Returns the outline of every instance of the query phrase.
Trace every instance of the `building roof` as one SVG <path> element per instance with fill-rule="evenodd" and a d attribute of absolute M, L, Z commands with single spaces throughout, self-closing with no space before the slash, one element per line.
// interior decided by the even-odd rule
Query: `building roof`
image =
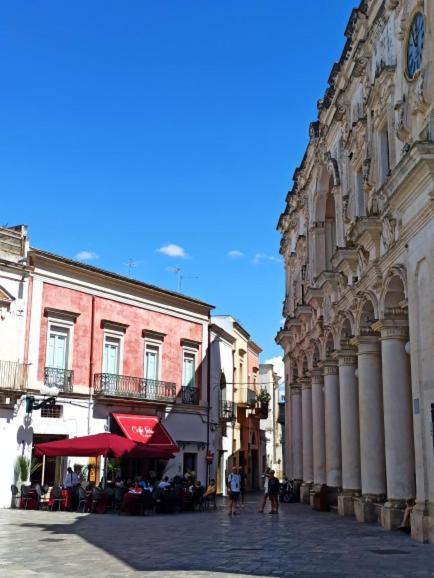
<path fill-rule="evenodd" d="M 214 306 L 200 300 L 185 295 L 180 293 L 164 289 L 154 285 L 128 277 L 90 265 L 49 252 L 31 247 L 29 254 L 30 259 L 40 257 L 48 260 L 65 264 L 76 269 L 79 269 L 93 273 L 129 284 L 133 285 L 139 288 L 147 289 L 164 295 L 175 297 L 184 301 L 190 302 L 204 307 L 210 310 L 215 308 Z"/>

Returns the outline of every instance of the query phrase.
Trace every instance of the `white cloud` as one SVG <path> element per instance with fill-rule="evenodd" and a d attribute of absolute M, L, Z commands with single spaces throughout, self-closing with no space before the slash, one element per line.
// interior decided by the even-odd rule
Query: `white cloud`
<path fill-rule="evenodd" d="M 261 261 L 266 260 L 274 262 L 281 262 L 281 258 L 272 255 L 268 255 L 264 253 L 260 252 L 255 254 L 252 262 L 256 265 L 260 263 Z"/>
<path fill-rule="evenodd" d="M 238 250 L 232 250 L 228 252 L 228 256 L 229 256 L 232 258 L 239 258 L 244 257 L 244 253 Z"/>
<path fill-rule="evenodd" d="M 284 370 L 284 365 L 282 357 L 278 356 L 265 360 L 265 364 L 272 364 L 276 373 L 280 378 L 284 378 L 285 371 Z"/>
<path fill-rule="evenodd" d="M 253 259 L 253 262 L 255 265 L 260 263 L 260 261 L 267 257 L 266 256 L 264 253 L 256 253 Z"/>
<path fill-rule="evenodd" d="M 94 260 L 99 258 L 97 254 L 96 253 L 91 251 L 84 250 L 75 254 L 74 258 L 77 260 L 83 261 Z"/>
<path fill-rule="evenodd" d="M 174 244 L 168 244 L 157 249 L 157 252 L 162 253 L 170 257 L 174 257 L 187 258 L 187 255 L 185 251 L 181 246 Z"/>

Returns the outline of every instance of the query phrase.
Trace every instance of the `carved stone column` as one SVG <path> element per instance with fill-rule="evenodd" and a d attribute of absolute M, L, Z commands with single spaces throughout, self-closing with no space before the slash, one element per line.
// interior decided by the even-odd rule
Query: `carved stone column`
<path fill-rule="evenodd" d="M 340 414 L 339 381 L 337 364 L 335 360 L 326 360 L 323 365 L 324 371 L 324 387 L 325 409 L 325 438 L 326 460 L 326 484 L 337 493 L 337 488 L 341 487 L 342 483 L 341 433 Z"/>
<path fill-rule="evenodd" d="M 303 483 L 301 487 L 300 500 L 304 503 L 310 503 L 310 490 L 313 479 L 313 440 L 312 417 L 312 399 L 311 382 L 310 378 L 304 378 L 300 380 L 302 388 L 302 424 L 303 442 L 302 446 L 303 450 Z"/>
<path fill-rule="evenodd" d="M 376 334 L 356 337 L 351 343 L 358 346 L 358 379 L 359 401 L 360 430 L 361 472 L 361 482 L 362 498 L 355 501 L 355 514 L 357 519 L 362 522 L 374 522 L 378 520 L 378 513 L 373 502 L 384 502 L 386 494 L 386 482 L 384 436 L 381 356 L 379 338 Z"/>
<path fill-rule="evenodd" d="M 291 401 L 291 417 L 292 459 L 292 473 L 295 480 L 302 481 L 303 479 L 303 453 L 302 445 L 303 441 L 302 434 L 302 397 L 300 385 L 293 384 L 290 389 Z"/>
<path fill-rule="evenodd" d="M 353 497 L 360 495 L 361 484 L 360 475 L 360 446 L 359 423 L 358 390 L 357 378 L 355 374 L 356 364 L 356 351 L 349 346 L 337 352 L 339 367 L 341 434 L 342 464 L 342 484 L 343 492 L 338 498 L 338 511 L 340 515 L 354 515 L 354 509 Z"/>
<path fill-rule="evenodd" d="M 324 385 L 322 369 L 315 369 L 311 372 L 312 406 L 312 418 L 313 440 L 313 478 L 314 484 L 320 486 L 326 483 L 325 429 L 324 398 Z"/>
<path fill-rule="evenodd" d="M 381 331 L 381 341 L 382 363 L 384 418 L 387 493 L 387 499 L 382 512 L 382 525 L 388 529 L 396 528 L 402 522 L 402 509 L 405 505 L 406 499 L 415 497 L 415 465 L 414 450 L 410 364 L 409 357 L 405 351 L 405 345 L 408 339 L 408 324 L 406 318 L 394 318 L 380 321 L 373 325 L 374 330 Z"/>

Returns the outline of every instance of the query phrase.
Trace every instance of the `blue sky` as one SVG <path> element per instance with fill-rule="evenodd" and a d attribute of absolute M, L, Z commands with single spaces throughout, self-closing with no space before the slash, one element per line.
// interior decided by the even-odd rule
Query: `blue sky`
<path fill-rule="evenodd" d="M 262 360 L 281 354 L 273 339 L 279 327 L 284 294 L 283 267 L 279 259 L 279 236 L 275 229 L 295 167 L 300 163 L 307 142 L 309 121 L 316 119 L 316 102 L 323 94 L 332 64 L 339 58 L 344 42 L 343 31 L 356 0 L 182 0 L 76 1 L 72 2 L 8 0 L 0 6 L 0 73 L 2 80 L 0 95 L 0 225 L 28 223 L 33 246 L 71 257 L 79 255 L 94 265 L 128 274 L 128 259 L 134 259 L 133 277 L 176 291 L 177 277 L 169 268 L 182 267 L 183 292 L 217 305 L 216 313 L 235 315 L 264 350 Z"/>

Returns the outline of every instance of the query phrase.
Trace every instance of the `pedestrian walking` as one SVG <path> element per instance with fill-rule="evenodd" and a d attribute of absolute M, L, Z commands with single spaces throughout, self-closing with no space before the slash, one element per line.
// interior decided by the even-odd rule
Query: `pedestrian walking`
<path fill-rule="evenodd" d="M 243 508 L 244 504 L 245 490 L 246 486 L 247 476 L 244 470 L 243 466 L 239 467 L 238 471 L 240 478 L 240 489 L 241 505 Z"/>
<path fill-rule="evenodd" d="M 264 509 L 267 501 L 268 495 L 268 485 L 270 469 L 271 468 L 267 467 L 262 476 L 263 480 L 264 492 L 263 498 L 262 505 L 258 511 L 260 513 L 264 513 Z"/>
<path fill-rule="evenodd" d="M 227 480 L 227 484 L 229 495 L 230 500 L 229 511 L 229 515 L 235 515 L 236 513 L 237 504 L 239 500 L 240 492 L 240 477 L 237 468 L 233 466 L 232 473 L 228 476 Z"/>
<path fill-rule="evenodd" d="M 280 487 L 280 483 L 278 479 L 274 474 L 276 473 L 271 469 L 268 481 L 268 494 L 271 504 L 271 509 L 270 514 L 278 514 L 278 506 L 279 502 L 278 499 Z"/>

